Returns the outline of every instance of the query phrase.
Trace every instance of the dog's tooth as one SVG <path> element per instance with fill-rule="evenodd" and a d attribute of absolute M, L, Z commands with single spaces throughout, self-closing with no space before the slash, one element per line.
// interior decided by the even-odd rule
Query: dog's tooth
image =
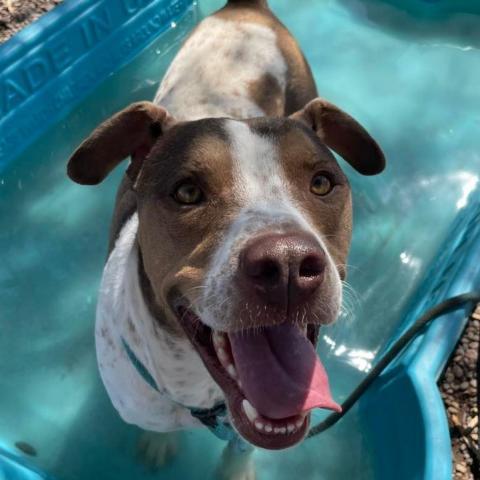
<path fill-rule="evenodd" d="M 216 332 L 214 332 L 213 335 L 213 341 L 216 347 L 223 347 L 226 345 L 226 341 L 224 335 L 220 333 Z"/>
<path fill-rule="evenodd" d="M 272 431 L 273 430 L 271 425 L 270 424 L 266 424 L 265 426 L 265 430 L 267 433 L 271 433 Z"/>
<path fill-rule="evenodd" d="M 235 368 L 233 364 L 229 364 L 226 368 L 227 371 L 230 376 L 235 379 L 237 378 L 237 373 Z"/>
<path fill-rule="evenodd" d="M 219 347 L 217 351 L 217 355 L 222 363 L 228 361 L 228 356 L 224 348 Z"/>
<path fill-rule="evenodd" d="M 263 431 L 264 426 L 263 423 L 257 420 L 257 421 L 254 422 L 255 428 L 260 431 Z"/>
<path fill-rule="evenodd" d="M 256 424 L 257 422 L 255 421 L 258 416 L 258 412 L 256 410 L 250 403 L 247 399 L 243 399 L 242 404 L 243 409 L 247 417 L 251 422 Z M 262 427 L 263 429 L 263 424 Z"/>
<path fill-rule="evenodd" d="M 286 427 L 282 427 L 279 429 L 281 434 L 285 434 L 287 432 L 287 428 Z"/>
<path fill-rule="evenodd" d="M 277 434 L 281 433 L 281 430 L 283 430 L 279 427 L 275 427 L 273 430 L 274 433 Z"/>
<path fill-rule="evenodd" d="M 290 422 L 287 426 L 287 429 L 288 433 L 291 433 L 296 429 L 294 424 L 290 424 Z"/>
<path fill-rule="evenodd" d="M 304 422 L 304 417 L 300 418 L 302 419 L 297 420 L 295 424 L 298 429 L 301 428 Z"/>

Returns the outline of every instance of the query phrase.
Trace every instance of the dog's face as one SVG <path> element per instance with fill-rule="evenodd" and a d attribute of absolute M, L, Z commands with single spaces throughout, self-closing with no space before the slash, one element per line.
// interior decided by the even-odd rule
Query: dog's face
<path fill-rule="evenodd" d="M 233 425 L 252 444 L 271 449 L 285 448 L 299 442 L 308 430 L 310 410 L 315 407 L 339 409 L 330 396 L 326 374 L 314 351 L 320 325 L 333 322 L 339 313 L 345 265 L 350 243 L 352 218 L 351 197 L 348 181 L 328 147 L 333 148 L 362 173 L 371 174 L 381 171 L 384 165 L 383 155 L 374 141 L 358 123 L 335 107 L 322 100 L 316 100 L 290 118 L 262 118 L 246 120 L 210 119 L 177 123 L 162 109 L 151 104 L 136 104 L 104 123 L 75 153 L 69 164 L 69 174 L 79 183 L 97 183 L 127 154 L 133 155 L 129 171 L 137 197 L 139 221 L 138 241 L 144 270 L 157 304 L 166 312 L 171 326 L 181 327 L 197 350 L 210 373 L 224 392 Z"/>

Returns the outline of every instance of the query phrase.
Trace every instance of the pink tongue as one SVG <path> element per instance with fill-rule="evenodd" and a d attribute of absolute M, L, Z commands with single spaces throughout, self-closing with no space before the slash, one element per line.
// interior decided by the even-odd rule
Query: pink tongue
<path fill-rule="evenodd" d="M 316 354 L 314 347 L 296 325 L 284 323 L 278 326 L 268 327 L 261 330 L 250 330 L 229 334 L 235 365 L 246 397 L 259 413 L 271 419 L 281 419 L 299 414 L 317 407 L 341 411 L 341 407 L 332 399 L 325 370 Z"/>

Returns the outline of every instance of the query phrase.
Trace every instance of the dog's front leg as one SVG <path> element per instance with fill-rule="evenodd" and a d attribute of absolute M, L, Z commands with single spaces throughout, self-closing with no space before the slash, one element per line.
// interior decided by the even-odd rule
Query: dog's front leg
<path fill-rule="evenodd" d="M 138 456 L 145 465 L 152 470 L 156 470 L 164 465 L 176 454 L 178 447 L 178 432 L 170 432 L 164 433 L 158 432 L 144 431 L 138 440 L 137 451 Z"/>
<path fill-rule="evenodd" d="M 222 454 L 221 460 L 216 473 L 216 480 L 255 480 L 255 472 L 253 458 L 254 447 L 251 446 L 239 448 L 238 442 L 234 441 L 229 441 Z"/>

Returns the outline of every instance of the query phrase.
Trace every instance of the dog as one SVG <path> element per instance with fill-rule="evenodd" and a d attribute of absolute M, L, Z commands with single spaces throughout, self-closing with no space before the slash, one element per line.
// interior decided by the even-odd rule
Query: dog
<path fill-rule="evenodd" d="M 134 103 L 99 125 L 73 154 L 68 163 L 68 176 L 79 184 L 98 185 L 124 158 L 131 158 L 117 195 L 110 235 L 109 253 L 100 288 L 95 332 L 98 367 L 109 397 L 123 419 L 157 435 L 156 457 L 159 464 L 174 450 L 174 431 L 206 425 L 228 442 L 219 470 L 220 478 L 253 479 L 252 445 L 273 450 L 294 446 L 306 438 L 312 408 L 341 409 L 330 394 L 327 375 L 315 351 L 320 326 L 332 323 L 338 316 L 342 300 L 342 282 L 351 239 L 352 205 L 350 186 L 331 149 L 362 175 L 374 175 L 384 170 L 385 158 L 378 144 L 354 118 L 319 96 L 308 64 L 295 40 L 270 10 L 266 0 L 229 0 L 225 7 L 202 21 L 188 37 L 164 76 L 153 102 Z"/>

